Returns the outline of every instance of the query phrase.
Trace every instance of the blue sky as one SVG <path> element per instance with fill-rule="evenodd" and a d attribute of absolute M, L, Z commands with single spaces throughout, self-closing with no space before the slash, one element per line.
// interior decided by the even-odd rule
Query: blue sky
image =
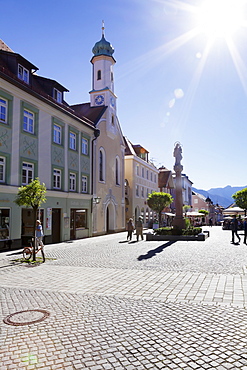
<path fill-rule="evenodd" d="M 224 33 L 218 35 L 219 28 L 212 29 L 212 21 L 205 18 L 198 23 L 199 12 L 204 0 L 173 1 L 157 0 L 38 0 L 34 2 L 30 0 L 0 0 L 1 17 L 0 38 L 16 52 L 22 55 L 39 68 L 38 73 L 45 77 L 55 79 L 70 91 L 65 98 L 70 105 L 89 101 L 92 68 L 90 61 L 94 44 L 101 39 L 102 19 L 105 23 L 105 38 L 110 41 L 115 49 L 114 57 L 117 62 L 114 69 L 115 79 L 115 92 L 118 97 L 118 115 L 124 135 L 128 137 L 132 143 L 144 146 L 150 153 L 150 157 L 157 166 L 163 165 L 170 169 L 174 166 L 173 150 L 175 142 L 179 141 L 183 148 L 183 172 L 187 174 L 195 187 L 207 190 L 212 187 L 237 186 L 247 186 L 246 158 L 247 154 L 246 134 L 247 130 L 247 52 L 246 48 L 247 30 L 245 23 L 246 9 L 246 0 L 235 0 L 234 4 L 241 3 L 244 7 L 242 11 L 243 18 L 232 32 L 231 27 L 233 12 Z M 225 16 L 224 12 L 226 3 L 233 0 L 225 0 L 216 21 L 217 26 Z M 214 0 L 214 6 L 209 9 L 207 17 L 214 15 L 216 2 L 221 0 Z"/>

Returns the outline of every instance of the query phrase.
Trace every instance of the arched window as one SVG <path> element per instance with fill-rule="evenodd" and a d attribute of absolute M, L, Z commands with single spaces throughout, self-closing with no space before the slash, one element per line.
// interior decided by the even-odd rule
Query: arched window
<path fill-rule="evenodd" d="M 97 73 L 97 80 L 101 80 L 101 70 L 98 70 Z"/>
<path fill-rule="evenodd" d="M 99 152 L 99 181 L 105 181 L 105 153 L 102 147 Z"/>
<path fill-rule="evenodd" d="M 115 164 L 115 169 L 116 185 L 120 185 L 120 162 L 119 157 L 116 157 Z"/>

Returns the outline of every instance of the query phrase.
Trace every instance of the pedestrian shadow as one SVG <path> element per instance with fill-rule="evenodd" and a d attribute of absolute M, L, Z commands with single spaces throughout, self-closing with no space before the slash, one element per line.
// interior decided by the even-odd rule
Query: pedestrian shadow
<path fill-rule="evenodd" d="M 128 243 L 128 240 L 122 240 L 124 241 L 119 241 L 119 243 Z"/>
<path fill-rule="evenodd" d="M 175 243 L 177 242 L 175 241 L 170 241 L 160 246 L 153 250 L 148 251 L 146 255 L 141 255 L 136 259 L 139 261 L 152 258 L 153 257 L 157 254 L 160 253 L 166 248 Z"/>

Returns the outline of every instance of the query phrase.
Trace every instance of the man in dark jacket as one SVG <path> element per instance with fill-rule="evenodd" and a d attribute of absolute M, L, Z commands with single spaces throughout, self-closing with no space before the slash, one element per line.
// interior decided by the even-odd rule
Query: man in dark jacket
<path fill-rule="evenodd" d="M 247 236 L 247 216 L 245 216 L 244 219 L 243 227 L 244 229 L 244 244 L 247 244 L 246 242 Z"/>
<path fill-rule="evenodd" d="M 232 241 L 230 242 L 235 243 L 234 238 L 235 234 L 236 235 L 238 239 L 238 243 L 240 243 L 240 238 L 238 234 L 238 221 L 236 217 L 236 215 L 234 215 L 233 218 L 231 226 L 232 234 Z"/>

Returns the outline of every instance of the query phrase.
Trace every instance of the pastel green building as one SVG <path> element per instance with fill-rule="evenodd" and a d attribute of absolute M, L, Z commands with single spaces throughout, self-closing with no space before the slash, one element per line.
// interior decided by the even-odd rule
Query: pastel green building
<path fill-rule="evenodd" d="M 88 119 L 78 116 L 64 100 L 64 93 L 69 91 L 56 81 L 37 75 L 38 68 L 19 54 L 15 53 L 5 44 L 1 41 L 0 58 L 0 239 L 1 245 L 11 239 L 15 247 L 22 245 L 33 235 L 32 224 L 32 210 L 18 207 L 14 202 L 19 186 L 28 184 L 37 176 L 47 187 L 47 201 L 42 206 L 37 216 L 42 220 L 46 243 L 54 243 L 67 240 L 92 236 L 92 197 L 91 193 L 92 185 L 92 141 L 95 137 L 95 128 L 92 122 Z"/>

